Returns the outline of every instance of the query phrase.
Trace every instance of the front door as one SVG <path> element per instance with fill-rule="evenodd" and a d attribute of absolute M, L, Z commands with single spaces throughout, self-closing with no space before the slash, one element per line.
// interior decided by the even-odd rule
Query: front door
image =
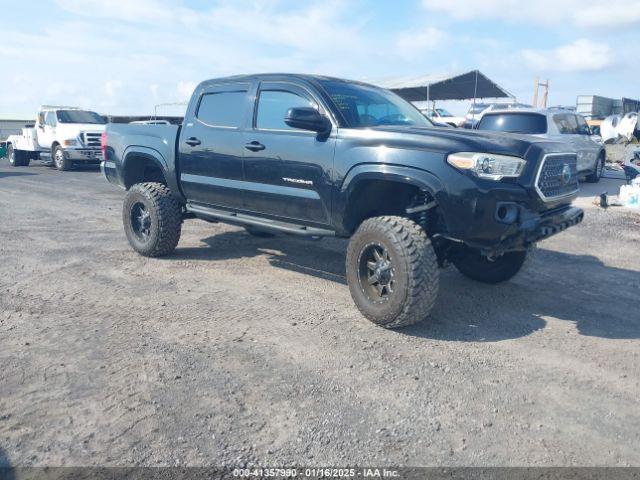
<path fill-rule="evenodd" d="M 183 126 L 180 138 L 179 148 L 180 154 L 180 178 L 184 193 L 191 203 L 210 206 L 240 209 L 243 205 L 243 194 L 242 190 L 243 172 L 242 164 L 244 123 L 250 104 L 248 98 L 249 83 L 212 85 L 202 89 L 189 107 L 186 118 L 191 120 Z"/>
<path fill-rule="evenodd" d="M 53 111 L 46 111 L 43 116 L 42 113 L 38 119 L 38 125 L 36 125 L 37 137 L 37 141 L 40 148 L 48 151 L 51 147 L 55 138 L 55 133 L 57 122 L 56 113 Z"/>
<path fill-rule="evenodd" d="M 258 213 L 312 224 L 325 225 L 330 224 L 331 198 L 330 176 L 333 162 L 335 142 L 335 129 L 327 138 L 310 131 L 294 129 L 283 122 L 289 108 L 300 107 L 312 107 L 324 111 L 318 100 L 306 88 L 284 82 L 261 82 L 257 91 L 252 126 L 245 133 L 245 145 L 244 164 L 247 187 L 245 191 L 245 205 L 248 210 Z"/>

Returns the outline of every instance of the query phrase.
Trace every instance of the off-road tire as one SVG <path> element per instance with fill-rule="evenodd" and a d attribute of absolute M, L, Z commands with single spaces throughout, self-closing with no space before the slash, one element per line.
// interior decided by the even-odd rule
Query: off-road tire
<path fill-rule="evenodd" d="M 275 236 L 275 234 L 267 231 L 256 229 L 255 227 L 247 226 L 245 227 L 244 227 L 247 233 L 252 236 L 259 238 L 271 238 Z"/>
<path fill-rule="evenodd" d="M 593 173 L 586 176 L 585 178 L 586 182 L 591 183 L 595 183 L 599 182 L 602 176 L 604 169 L 606 158 L 605 154 L 600 154 L 597 161 L 596 165 L 596 169 Z"/>
<path fill-rule="evenodd" d="M 14 148 L 10 143 L 7 147 L 7 158 L 10 165 L 14 167 L 23 166 L 29 166 L 29 159 L 24 151 L 16 150 Z"/>
<path fill-rule="evenodd" d="M 67 171 L 71 169 L 73 165 L 73 162 L 64 156 L 64 151 L 60 145 L 56 145 L 51 152 L 51 159 L 55 168 L 60 171 Z"/>
<path fill-rule="evenodd" d="M 368 219 L 363 222 L 351 238 L 347 249 L 346 266 L 347 280 L 352 297 L 360 312 L 373 323 L 386 328 L 399 328 L 419 322 L 426 318 L 434 306 L 437 296 L 439 284 L 439 273 L 436 255 L 430 241 L 421 227 L 409 219 L 395 216 L 382 216 Z M 361 256 L 372 243 L 381 245 L 388 250 L 394 271 L 394 290 L 387 300 L 376 302 L 369 297 L 361 282 Z"/>
<path fill-rule="evenodd" d="M 175 199 L 166 185 L 159 183 L 147 182 L 133 185 L 126 194 L 123 207 L 123 221 L 125 233 L 130 244 L 135 251 L 144 256 L 151 257 L 157 257 L 169 254 L 175 249 L 180 239 L 182 222 L 182 208 L 179 202 Z M 148 210 L 150 220 L 149 234 L 145 241 L 134 230 L 132 219 L 133 208 L 140 203 Z"/>
<path fill-rule="evenodd" d="M 459 272 L 471 279 L 484 283 L 491 284 L 495 284 L 504 282 L 514 277 L 522 268 L 528 257 L 528 250 L 507 252 L 493 261 L 488 260 L 485 256 L 482 256 L 479 250 L 464 247 L 452 257 L 452 262 Z"/>

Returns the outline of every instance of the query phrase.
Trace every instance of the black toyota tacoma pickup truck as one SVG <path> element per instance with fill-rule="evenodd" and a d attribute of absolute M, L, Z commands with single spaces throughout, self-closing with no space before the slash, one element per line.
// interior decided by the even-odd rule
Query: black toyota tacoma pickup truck
<path fill-rule="evenodd" d="M 508 280 L 520 270 L 531 245 L 583 220 L 583 211 L 570 205 L 578 190 L 576 155 L 564 144 L 525 136 L 517 137 L 436 127 L 413 106 L 389 91 L 363 83 L 320 76 L 281 74 L 264 74 L 207 80 L 195 89 L 181 126 L 109 124 L 103 138 L 103 173 L 109 181 L 127 190 L 123 211 L 124 230 L 133 249 L 145 256 L 169 255 L 178 245 L 183 219 L 196 217 L 209 222 L 223 222 L 244 226 L 250 235 L 265 236 L 282 233 L 316 238 L 330 236 L 349 238 L 346 260 L 346 274 L 351 294 L 359 310 L 371 321 L 388 328 L 404 326 L 426 318 L 436 301 L 440 268 L 452 262 L 462 274 L 480 282 L 496 283 Z"/>

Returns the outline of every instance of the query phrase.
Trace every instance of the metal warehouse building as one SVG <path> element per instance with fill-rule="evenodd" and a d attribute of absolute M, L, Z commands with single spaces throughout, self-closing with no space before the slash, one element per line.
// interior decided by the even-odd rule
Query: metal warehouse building
<path fill-rule="evenodd" d="M 0 142 L 5 141 L 9 135 L 17 134 L 21 134 L 21 129 L 27 124 L 33 124 L 34 120 L 16 119 L 10 119 L 0 118 Z"/>

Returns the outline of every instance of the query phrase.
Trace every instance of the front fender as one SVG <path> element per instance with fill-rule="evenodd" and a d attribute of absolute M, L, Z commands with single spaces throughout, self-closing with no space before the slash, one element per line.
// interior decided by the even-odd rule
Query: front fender
<path fill-rule="evenodd" d="M 446 190 L 442 182 L 433 174 L 427 171 L 416 168 L 391 164 L 371 163 L 355 165 L 347 173 L 339 188 L 334 210 L 335 218 L 334 224 L 338 225 L 340 229 L 346 229 L 342 221 L 346 217 L 348 205 L 352 194 L 359 184 L 364 181 L 379 180 L 409 184 L 429 192 L 436 201 L 446 198 Z"/>

